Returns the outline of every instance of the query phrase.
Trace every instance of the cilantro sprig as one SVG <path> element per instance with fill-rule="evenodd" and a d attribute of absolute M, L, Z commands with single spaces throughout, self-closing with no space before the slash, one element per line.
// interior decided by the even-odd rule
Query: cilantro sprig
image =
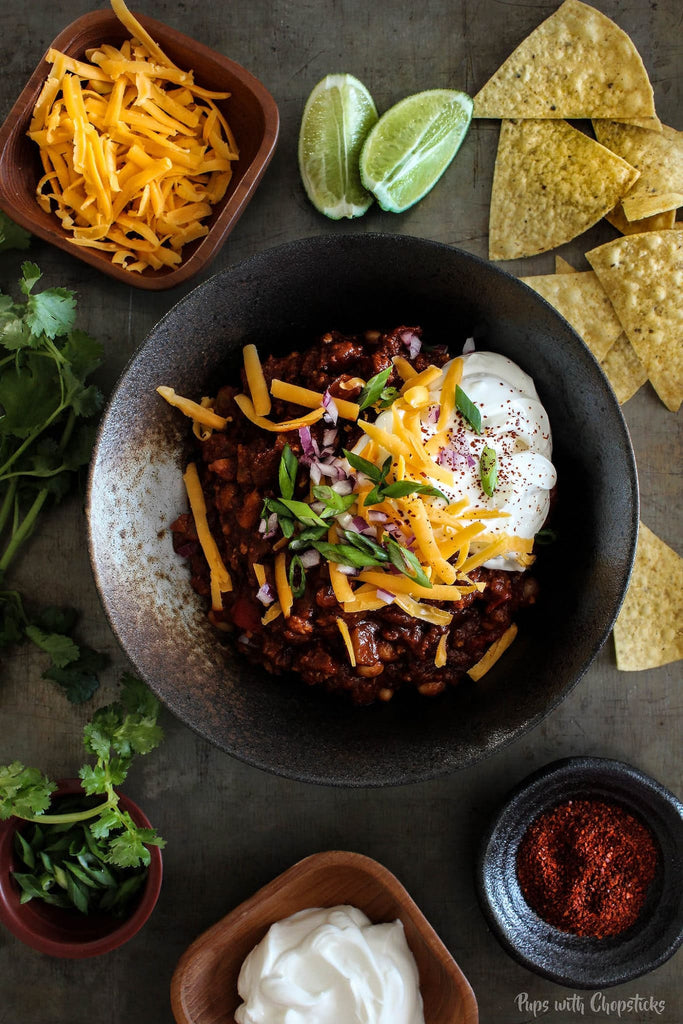
<path fill-rule="evenodd" d="M 36 528 L 41 512 L 67 495 L 82 468 L 89 462 L 96 425 L 93 421 L 104 400 L 98 388 L 85 382 L 101 361 L 102 345 L 75 326 L 75 295 L 63 287 L 35 291 L 42 274 L 34 263 L 24 262 L 19 287 L 23 297 L 19 302 L 0 291 L 0 584 L 19 551 Z M 97 674 L 107 660 L 90 649 L 78 646 L 71 636 L 74 618 L 71 612 L 50 610 L 31 620 L 25 612 L 20 594 L 15 590 L 0 590 L 0 649 L 30 639 L 51 657 L 51 664 L 45 675 L 64 687 L 71 701 L 86 700 L 98 685 Z M 5 218 L 0 218 L 0 246 L 26 248 L 27 241 L 22 230 Z"/>
<path fill-rule="evenodd" d="M 28 871 L 13 874 L 22 891 L 22 903 L 36 897 L 60 906 L 74 906 L 83 913 L 95 910 L 123 913 L 144 881 L 150 857 L 149 847 L 166 845 L 155 830 L 137 826 L 128 812 L 122 809 L 116 788 L 124 782 L 135 756 L 147 754 L 159 744 L 164 735 L 157 723 L 159 703 L 139 679 L 124 673 L 121 700 L 98 710 L 84 729 L 83 740 L 86 751 L 96 759 L 94 764 L 84 764 L 79 773 L 86 797 L 105 796 L 92 807 L 60 801 L 58 813 L 47 812 L 57 785 L 36 769 L 17 762 L 0 767 L 0 820 L 14 815 L 37 825 L 28 835 L 17 834 L 15 849 Z"/>

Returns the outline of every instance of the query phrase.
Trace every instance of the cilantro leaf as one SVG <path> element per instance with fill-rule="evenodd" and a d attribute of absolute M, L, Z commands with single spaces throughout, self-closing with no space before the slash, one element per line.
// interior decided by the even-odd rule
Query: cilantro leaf
<path fill-rule="evenodd" d="M 56 413 L 61 403 L 61 392 L 58 372 L 54 362 L 31 349 L 23 355 L 20 364 L 13 362 L 5 366 L 0 373 L 0 405 L 5 410 L 0 422 L 0 435 L 7 434 L 23 439 L 36 430 Z"/>
<path fill-rule="evenodd" d="M 43 672 L 43 677 L 51 680 L 62 686 L 69 701 L 76 704 L 82 703 L 90 699 L 99 686 L 98 674 L 109 664 L 109 656 L 96 651 L 86 646 L 80 645 L 80 657 L 63 668 L 52 667 Z"/>
<path fill-rule="evenodd" d="M 28 232 L 13 221 L 2 211 L 0 211 L 0 251 L 10 250 L 8 249 L 24 250 L 28 248 L 30 244 L 31 236 Z"/>
<path fill-rule="evenodd" d="M 51 793 L 58 787 L 37 769 L 27 768 L 19 762 L 13 762 L 12 764 L 0 767 L 0 819 L 4 820 L 14 815 L 21 817 L 31 817 L 42 813 L 50 806 Z"/>
<path fill-rule="evenodd" d="M 49 654 L 55 667 L 61 669 L 65 667 L 79 658 L 80 652 L 78 645 L 69 637 L 58 633 L 46 633 L 34 625 L 29 625 L 26 629 L 26 635 L 39 648 Z"/>
<path fill-rule="evenodd" d="M 27 308 L 25 319 L 33 334 L 37 337 L 44 333 L 48 338 L 53 339 L 58 335 L 67 334 L 72 330 L 75 322 L 75 310 L 76 304 L 73 292 L 63 288 L 51 288 L 39 293 L 28 295 Z"/>

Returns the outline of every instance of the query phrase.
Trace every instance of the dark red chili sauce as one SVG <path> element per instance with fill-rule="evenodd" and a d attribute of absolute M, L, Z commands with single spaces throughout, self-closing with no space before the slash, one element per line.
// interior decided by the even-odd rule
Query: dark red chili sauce
<path fill-rule="evenodd" d="M 517 856 L 517 874 L 523 897 L 542 919 L 560 929 L 577 935 L 601 938 L 619 934 L 633 925 L 640 914 L 657 867 L 658 853 L 654 838 L 646 826 L 622 806 L 597 799 L 574 799 L 555 807 L 535 820 L 524 836 Z"/>
<path fill-rule="evenodd" d="M 334 597 L 326 561 L 307 571 L 305 592 L 295 600 L 290 616 L 261 625 L 265 609 L 257 599 L 252 563 L 265 564 L 271 584 L 274 541 L 258 533 L 264 498 L 278 496 L 278 468 L 285 443 L 299 459 L 303 448 L 297 431 L 270 434 L 251 423 L 236 406 L 234 396 L 248 387 L 244 378 L 241 387 L 225 385 L 217 393 L 214 410 L 228 419 L 227 429 L 198 442 L 197 462 L 211 529 L 233 581 L 233 592 L 224 595 L 222 612 L 209 611 L 209 618 L 220 629 L 238 631 L 238 648 L 246 657 L 274 674 L 295 672 L 308 684 L 347 695 L 359 706 L 390 699 L 398 689 L 410 688 L 430 697 L 460 682 L 466 672 L 508 628 L 520 610 L 536 602 L 537 582 L 529 573 L 474 569 L 469 577 L 487 583 L 483 592 L 464 595 L 459 603 L 433 602 L 454 613 L 448 628 L 414 618 L 393 604 L 372 612 L 345 613 Z M 405 337 L 422 334 L 419 328 L 399 327 L 386 333 L 370 331 L 352 337 L 331 331 L 310 348 L 281 357 L 270 356 L 262 363 L 267 384 L 276 378 L 353 401 L 361 391 L 360 385 L 343 389 L 354 376 L 367 380 L 388 367 L 393 367 L 386 386 L 401 386 L 402 382 L 392 363 L 392 356 L 408 357 Z M 175 550 L 190 560 L 192 585 L 199 594 L 209 597 L 209 569 L 200 547 L 191 514 L 183 514 L 172 525 Z M 445 346 L 419 352 L 410 362 L 419 373 L 431 364 L 442 366 L 450 357 Z M 357 425 L 339 418 L 337 449 L 352 448 L 361 433 Z M 274 399 L 270 419 L 280 421 L 302 415 L 301 407 Z M 352 667 L 337 621 L 341 617 L 348 625 L 357 663 Z M 442 634 L 447 633 L 447 664 L 438 669 L 433 662 Z M 308 474 L 300 473 L 295 498 L 305 498 L 309 487 Z M 311 426 L 311 434 L 320 446 L 329 424 L 321 422 Z"/>

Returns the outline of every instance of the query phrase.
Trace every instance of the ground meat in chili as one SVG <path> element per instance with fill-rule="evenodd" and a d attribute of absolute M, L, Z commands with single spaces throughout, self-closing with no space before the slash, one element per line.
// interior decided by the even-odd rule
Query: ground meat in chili
<path fill-rule="evenodd" d="M 474 569 L 470 579 L 485 583 L 483 591 L 465 594 L 458 603 L 433 602 L 454 613 L 450 627 L 438 626 L 413 617 L 395 605 L 353 614 L 346 614 L 334 596 L 326 560 L 307 571 L 304 595 L 295 599 L 290 616 L 261 625 L 264 608 L 257 599 L 253 563 L 272 564 L 274 541 L 258 531 L 264 499 L 278 496 L 278 466 L 286 443 L 299 459 L 303 450 L 298 432 L 267 433 L 248 421 L 233 399 L 244 387 L 222 386 L 217 394 L 213 409 L 228 420 L 226 429 L 197 442 L 197 462 L 211 529 L 233 581 L 233 592 L 224 595 L 223 612 L 209 611 L 210 621 L 223 630 L 238 627 L 240 652 L 273 674 L 295 672 L 308 684 L 347 695 L 359 706 L 390 699 L 398 689 L 410 688 L 430 697 L 461 681 L 465 673 L 508 628 L 520 609 L 535 603 L 538 584 L 529 573 Z M 400 327 L 384 334 L 374 330 L 353 337 L 332 331 L 307 350 L 265 360 L 262 367 L 268 384 L 276 378 L 353 401 L 362 389 L 352 378 L 367 379 L 390 367 L 387 387 L 403 384 L 391 360 L 396 355 L 407 357 L 408 339 L 421 334 L 420 329 Z M 175 550 L 190 560 L 192 586 L 200 595 L 209 596 L 209 573 L 190 514 L 181 515 L 172 526 Z M 441 366 L 450 358 L 446 348 L 441 346 L 420 352 L 410 360 L 418 373 L 431 364 Z M 339 419 L 337 448 L 351 449 L 361 434 L 357 424 Z M 271 418 L 277 422 L 301 415 L 300 407 L 274 399 Z M 351 666 L 337 620 L 346 621 L 356 656 L 356 666 Z M 443 633 L 447 634 L 447 663 L 439 669 L 434 665 L 436 650 Z M 322 447 L 328 423 L 318 422 L 311 427 L 312 438 Z M 294 498 L 303 499 L 308 493 L 309 481 L 300 473 Z"/>

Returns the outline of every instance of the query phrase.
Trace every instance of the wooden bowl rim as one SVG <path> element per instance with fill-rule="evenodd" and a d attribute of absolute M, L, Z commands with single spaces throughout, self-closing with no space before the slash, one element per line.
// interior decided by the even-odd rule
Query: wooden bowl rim
<path fill-rule="evenodd" d="M 253 95 L 263 114 L 263 131 L 257 150 L 209 231 L 194 251 L 175 268 L 143 274 L 130 273 L 97 250 L 74 245 L 57 220 L 52 229 L 27 214 L 17 204 L 2 155 L 9 141 L 27 128 L 32 107 L 51 66 L 45 59 L 49 49 L 59 49 L 68 54 L 83 34 L 101 26 L 103 34 L 113 28 L 121 29 L 121 24 L 112 10 L 100 10 L 84 14 L 65 27 L 50 44 L 0 127 L 0 207 L 26 230 L 116 279 L 142 289 L 161 290 L 176 286 L 190 278 L 206 266 L 223 244 L 253 195 L 273 155 L 279 135 L 279 111 L 274 99 L 262 83 L 251 72 L 221 53 L 161 22 L 145 16 L 137 15 L 139 21 L 161 45 L 184 46 L 196 55 L 195 65 L 208 60 L 231 74 Z"/>

